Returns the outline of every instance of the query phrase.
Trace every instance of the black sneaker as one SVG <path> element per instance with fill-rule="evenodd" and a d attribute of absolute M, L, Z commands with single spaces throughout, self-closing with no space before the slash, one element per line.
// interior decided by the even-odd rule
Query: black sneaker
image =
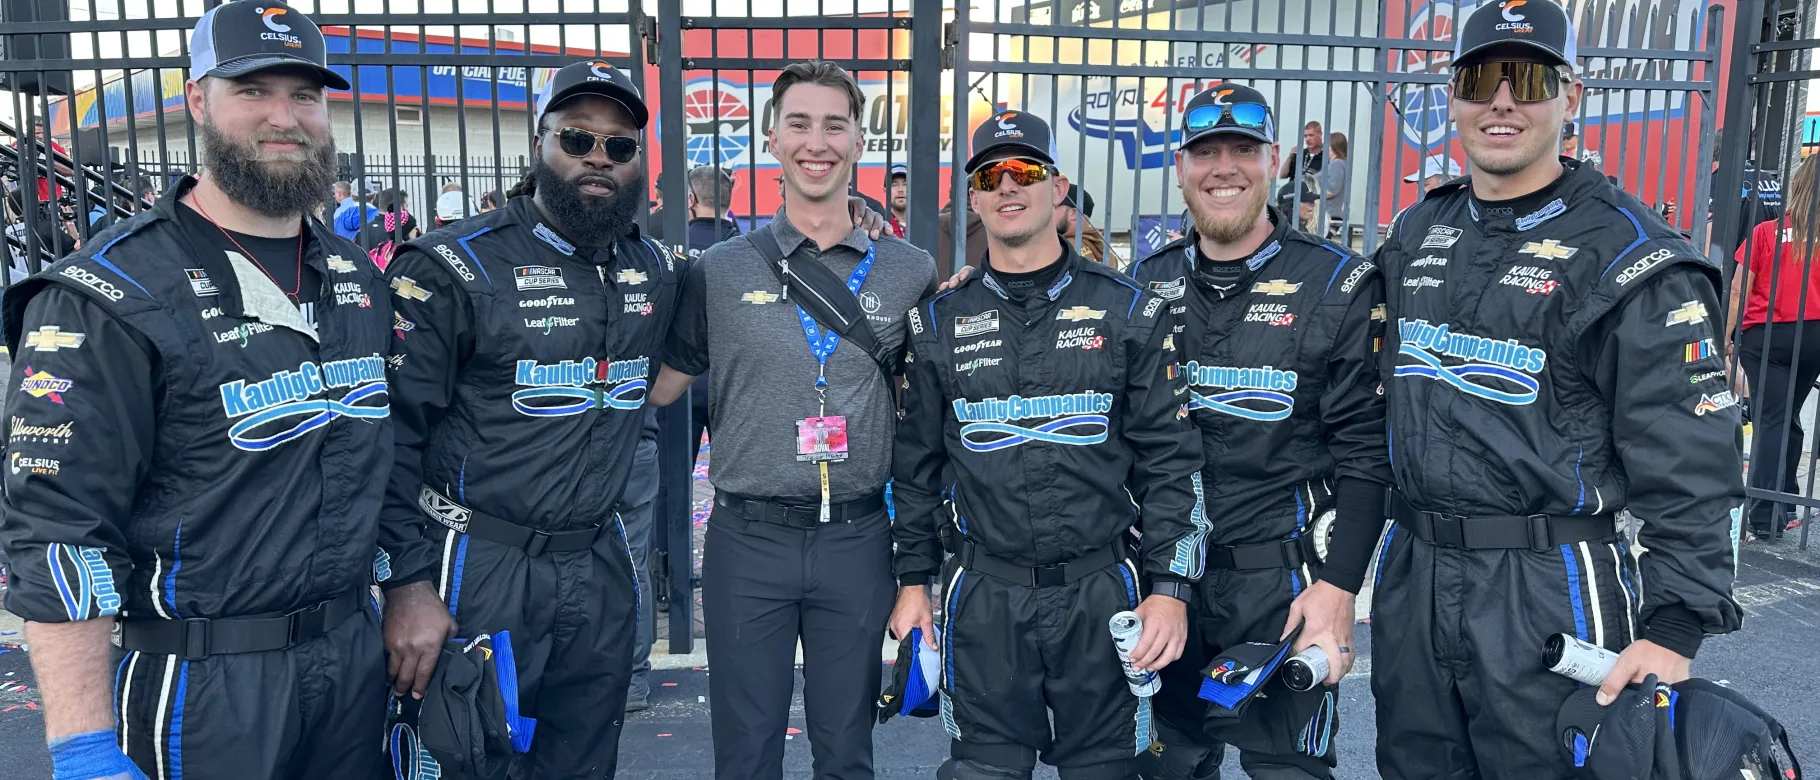
<path fill-rule="evenodd" d="M 625 713 L 633 713 L 643 711 L 650 708 L 648 694 L 641 695 L 635 694 L 628 694 L 625 705 Z"/>

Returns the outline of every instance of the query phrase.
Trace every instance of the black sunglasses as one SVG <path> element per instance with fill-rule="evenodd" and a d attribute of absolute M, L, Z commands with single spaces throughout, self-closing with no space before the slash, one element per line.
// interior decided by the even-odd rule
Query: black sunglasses
<path fill-rule="evenodd" d="M 640 144 L 638 140 L 632 137 L 599 134 L 576 127 L 561 127 L 556 132 L 559 148 L 568 155 L 579 158 L 589 156 L 597 146 L 603 149 L 608 159 L 615 163 L 623 164 L 631 162 L 639 152 Z"/>

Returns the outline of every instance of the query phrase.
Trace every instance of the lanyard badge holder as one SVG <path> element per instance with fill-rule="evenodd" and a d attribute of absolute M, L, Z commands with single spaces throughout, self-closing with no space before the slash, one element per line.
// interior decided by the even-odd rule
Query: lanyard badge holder
<path fill-rule="evenodd" d="M 799 318 L 808 344 L 818 363 L 818 376 L 815 382 L 818 405 L 818 415 L 797 421 L 797 461 L 817 463 L 821 496 L 819 522 L 826 523 L 831 520 L 829 463 L 844 461 L 849 457 L 846 421 L 843 415 L 828 415 L 826 405 L 827 395 L 826 363 L 840 343 L 840 335 L 832 330 L 823 331 L 809 314 L 798 305 Z M 868 251 L 847 279 L 846 286 L 850 293 L 857 296 L 875 260 L 875 248 L 869 246 Z M 786 284 L 784 294 L 787 299 L 788 288 Z"/>

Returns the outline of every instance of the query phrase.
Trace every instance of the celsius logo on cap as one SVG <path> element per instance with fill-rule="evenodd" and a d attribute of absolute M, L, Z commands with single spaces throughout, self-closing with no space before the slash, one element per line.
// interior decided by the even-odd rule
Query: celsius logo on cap
<path fill-rule="evenodd" d="M 1011 124 L 1010 120 L 1016 116 L 1016 112 L 1006 112 L 996 119 L 1000 131 L 994 134 L 994 138 L 1003 137 L 1021 138 L 1024 134 L 1015 124 Z"/>
<path fill-rule="evenodd" d="M 291 48 L 302 48 L 302 41 L 296 36 L 288 34 L 291 29 L 288 25 L 277 22 L 276 18 L 287 13 L 287 9 L 276 7 L 254 9 L 261 15 L 263 23 L 272 32 L 260 33 L 260 40 L 278 41 Z"/>
<path fill-rule="evenodd" d="M 1213 101 L 1213 105 L 1224 106 L 1232 105 L 1229 100 L 1230 95 L 1234 93 L 1234 89 L 1225 89 L 1215 93 Z"/>
<path fill-rule="evenodd" d="M 596 62 L 591 64 L 590 72 L 596 79 L 611 81 L 612 79 L 610 67 L 607 63 Z"/>
<path fill-rule="evenodd" d="M 1534 27 L 1527 23 L 1525 15 L 1516 10 L 1526 4 L 1527 0 L 1506 0 L 1500 4 L 1503 17 L 1507 23 L 1497 25 L 1495 29 L 1523 34 L 1534 33 Z"/>

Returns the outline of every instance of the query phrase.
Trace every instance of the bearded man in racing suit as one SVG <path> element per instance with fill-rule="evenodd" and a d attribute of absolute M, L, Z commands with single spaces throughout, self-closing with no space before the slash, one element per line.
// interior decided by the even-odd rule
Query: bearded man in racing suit
<path fill-rule="evenodd" d="M 1146 777 L 1188 780 L 1218 777 L 1225 743 L 1240 748 L 1242 765 L 1253 778 L 1327 777 L 1336 762 L 1337 684 L 1351 665 L 1354 602 L 1383 524 L 1384 489 L 1390 478 L 1375 348 L 1383 333 L 1383 293 L 1373 263 L 1304 232 L 1268 205 L 1270 174 L 1278 166 L 1274 118 L 1263 93 L 1228 81 L 1207 89 L 1184 104 L 1187 137 L 1176 155 L 1178 176 L 1195 227 L 1131 269 L 1139 284 L 1168 300 L 1179 321 L 1174 336 L 1207 463 L 1202 472 L 1210 523 L 1207 572 L 1198 585 L 1184 657 L 1162 671 L 1163 689 L 1156 698 L 1158 741 L 1144 758 Z M 1298 694 L 1255 698 L 1238 717 L 1214 717 L 1198 695 L 1202 669 L 1224 650 L 1247 642 L 1274 643 L 1301 627 L 1293 652 L 1318 645 L 1331 660 L 1326 685 Z"/>
<path fill-rule="evenodd" d="M 1575 73 L 1574 32 L 1560 5 L 1532 2 L 1521 8 L 1482 5 L 1463 26 L 1456 45 L 1450 107 L 1473 171 L 1406 210 L 1375 257 L 1386 278 L 1390 328 L 1383 365 L 1395 486 L 1371 624 L 1380 772 L 1386 777 L 1528 778 L 1560 775 L 1568 763 L 1553 729 L 1555 712 L 1578 683 L 1543 668 L 1540 652 L 1547 637 L 1560 632 L 1621 654 L 1597 697 L 1605 705 L 1626 685 L 1655 674 L 1662 684 L 1685 680 L 1704 635 L 1736 631 L 1742 614 L 1732 595 L 1743 490 L 1738 416 L 1716 345 L 1718 269 L 1644 205 L 1583 163 L 1559 157 L 1559 127 L 1577 110 L 1583 87 Z M 1626 509 L 1641 522 L 1640 553 L 1615 526 L 1615 513 Z"/>

